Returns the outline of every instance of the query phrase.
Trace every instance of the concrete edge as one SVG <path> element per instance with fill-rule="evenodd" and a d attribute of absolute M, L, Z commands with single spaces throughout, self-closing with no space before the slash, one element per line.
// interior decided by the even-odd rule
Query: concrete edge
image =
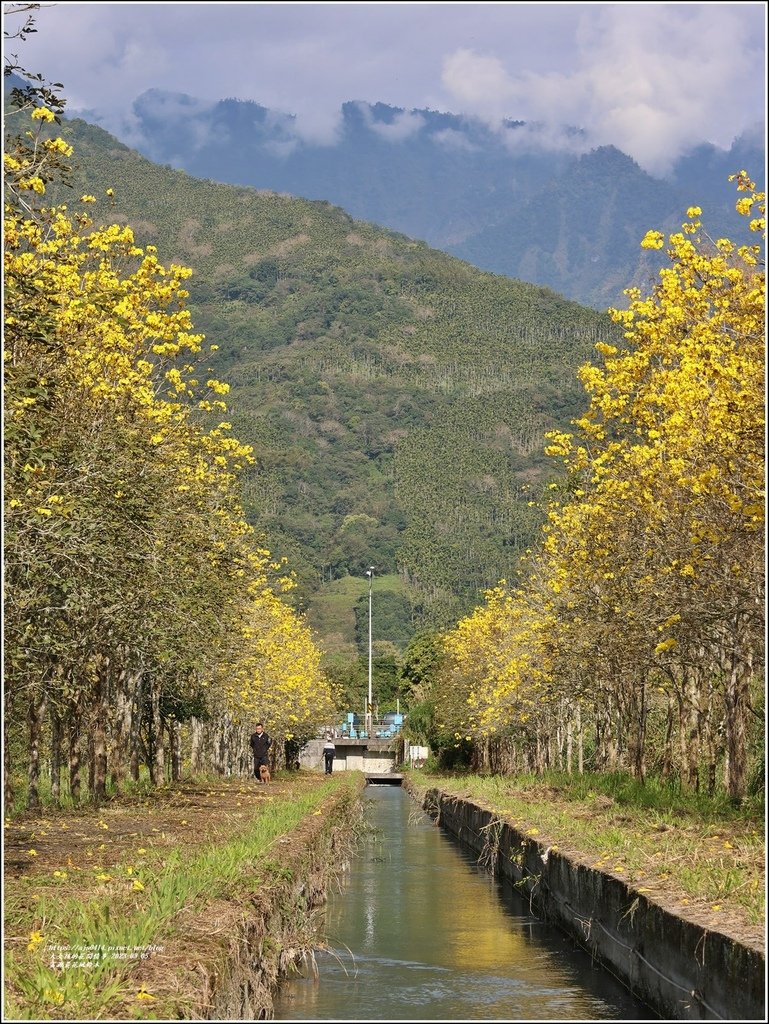
<path fill-rule="evenodd" d="M 497 876 L 508 879 L 530 898 L 534 907 L 576 940 L 611 971 L 635 995 L 666 1019 L 765 1021 L 765 958 L 761 951 L 740 943 L 735 939 L 676 916 L 617 877 L 585 865 L 555 850 L 497 817 L 492 811 L 436 789 L 417 790 L 406 783 L 428 814 L 487 863 Z"/>

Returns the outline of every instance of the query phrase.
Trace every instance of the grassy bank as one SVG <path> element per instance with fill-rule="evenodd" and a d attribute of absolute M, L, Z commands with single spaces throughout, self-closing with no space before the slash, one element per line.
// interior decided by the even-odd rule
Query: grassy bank
<path fill-rule="evenodd" d="M 136 980 L 150 961 L 161 959 L 167 942 L 178 932 L 181 918 L 224 899 L 241 905 L 284 871 L 284 853 L 293 833 L 308 817 L 321 816 L 359 783 L 355 773 L 328 778 L 307 773 L 288 774 L 274 785 L 262 787 L 250 780 L 187 783 L 145 797 L 121 799 L 97 811 L 48 813 L 41 818 L 6 821 L 6 1017 L 13 1019 L 93 1019 L 105 1016 L 105 1009 L 117 1000 L 129 1007 L 128 1017 L 155 1017 L 161 1009 L 158 995 Z"/>
<path fill-rule="evenodd" d="M 649 780 L 644 786 L 625 774 L 571 776 L 553 773 L 545 777 L 525 776 L 506 777 L 442 776 L 413 771 L 410 776 L 420 791 L 433 787 L 483 805 L 537 839 L 617 876 L 683 915 L 707 917 L 711 926 L 763 944 L 763 924 L 765 912 L 765 853 L 763 807 L 758 801 L 736 808 L 723 799 L 688 793 Z"/>

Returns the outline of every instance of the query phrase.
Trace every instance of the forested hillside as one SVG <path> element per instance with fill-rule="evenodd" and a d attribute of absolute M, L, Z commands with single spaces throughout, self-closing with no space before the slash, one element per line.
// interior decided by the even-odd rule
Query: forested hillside
<path fill-rule="evenodd" d="M 667 178 L 655 177 L 611 144 L 590 151 L 581 132 L 509 119 L 494 127 L 473 116 L 358 101 L 343 103 L 335 136 L 320 141 L 304 137 L 295 117 L 253 102 L 230 99 L 212 102 L 151 88 L 136 99 L 121 136 L 153 160 L 219 181 L 280 191 L 339 204 L 354 216 L 404 232 L 485 269 L 553 288 L 562 295 L 601 310 L 623 302 L 623 290 L 632 283 L 648 289 L 661 263 L 637 246 L 651 223 L 674 231 L 689 203 L 700 204 L 713 232 L 732 231 L 732 196 L 727 177 L 741 167 L 763 167 L 765 147 L 758 134 L 735 139 L 728 151 L 703 143 L 678 160 Z"/>
<path fill-rule="evenodd" d="M 566 423 L 581 408 L 574 370 L 592 354 L 595 342 L 616 338 L 616 328 L 604 317 L 541 288 L 487 274 L 410 239 L 359 221 L 329 204 L 213 183 L 153 164 L 85 122 L 70 122 L 66 128 L 77 155 L 73 190 L 102 196 L 119 181 L 103 217 L 132 224 L 140 243 L 157 243 L 164 254 L 194 268 L 190 289 L 195 324 L 219 347 L 210 368 L 231 383 L 230 415 L 236 435 L 255 446 L 257 462 L 245 479 L 245 502 L 250 519 L 269 534 L 274 554 L 288 555 L 301 580 L 301 599 L 309 602 L 321 583 L 374 566 L 379 574 L 398 571 L 409 585 L 412 624 L 450 620 L 477 600 L 479 590 L 514 572 L 520 552 L 530 543 L 540 519 L 529 503 L 543 479 L 543 431 Z"/>

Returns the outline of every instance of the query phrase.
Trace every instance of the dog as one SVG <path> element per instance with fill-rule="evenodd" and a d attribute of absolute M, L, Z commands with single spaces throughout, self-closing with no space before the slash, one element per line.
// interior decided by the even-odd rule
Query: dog
<path fill-rule="evenodd" d="M 271 782 L 271 774 L 268 766 L 264 764 L 259 765 L 259 782 L 266 784 Z"/>

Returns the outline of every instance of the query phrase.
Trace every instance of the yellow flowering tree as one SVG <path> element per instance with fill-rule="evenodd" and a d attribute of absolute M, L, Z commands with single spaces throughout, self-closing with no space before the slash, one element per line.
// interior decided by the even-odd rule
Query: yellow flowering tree
<path fill-rule="evenodd" d="M 290 582 L 284 577 L 277 586 L 267 586 L 265 577 L 251 584 L 249 605 L 240 630 L 245 655 L 236 662 L 235 669 L 221 684 L 229 707 L 234 708 L 239 722 L 250 723 L 260 720 L 268 724 L 271 736 L 284 740 L 306 739 L 316 734 L 320 727 L 332 721 L 335 714 L 336 702 L 330 682 L 320 670 L 321 655 L 306 624 L 285 604 L 277 590 L 284 590 Z"/>
<path fill-rule="evenodd" d="M 765 284 L 758 245 L 737 247 L 727 239 L 709 240 L 702 228 L 699 208 L 690 208 L 683 230 L 667 239 L 671 266 L 660 271 L 660 281 L 649 299 L 631 291 L 629 309 L 611 314 L 624 327 L 628 351 L 604 351 L 604 368 L 587 367 L 580 374 L 592 401 L 587 415 L 577 423 L 583 443 L 564 447 L 568 467 L 587 481 L 586 502 L 605 505 L 597 527 L 609 528 L 607 538 L 596 537 L 604 564 L 604 590 L 620 590 L 616 640 L 640 632 L 634 692 L 650 668 L 673 689 L 677 700 L 685 706 L 693 692 L 697 715 L 716 714 L 706 706 L 714 687 L 722 702 L 727 789 L 733 797 L 743 795 L 746 783 L 746 740 L 751 684 L 763 634 L 763 361 Z M 751 218 L 751 230 L 763 235 L 764 198 L 744 171 L 738 176 L 738 212 Z M 652 232 L 643 244 L 660 247 L 663 241 Z M 638 714 L 638 702 L 630 702 L 629 715 Z"/>
<path fill-rule="evenodd" d="M 247 675 L 258 661 L 251 696 L 264 686 L 279 718 L 294 715 L 304 728 L 329 714 L 329 692 L 320 680 L 317 651 L 305 626 L 271 588 L 267 567 L 238 500 L 238 474 L 252 459 L 251 449 L 231 436 L 224 399 L 229 387 L 204 370 L 203 336 L 195 334 L 185 305 L 188 268 L 162 264 L 154 247 L 138 248 L 128 226 L 96 226 L 89 212 L 95 197 L 82 195 L 77 212 L 41 205 L 46 190 L 45 155 L 58 150 L 44 143 L 20 147 L 8 158 L 5 220 L 6 654 L 6 724 L 27 724 L 28 803 L 36 806 L 44 725 L 48 732 L 54 795 L 58 795 L 66 748 L 71 793 L 80 794 L 80 762 L 87 757 L 93 797 L 104 798 L 109 765 L 114 783 L 146 762 L 156 783 L 168 774 L 179 775 L 179 722 L 196 713 L 234 713 L 238 707 L 227 687 L 212 681 Z M 33 124 L 50 123 L 52 112 L 36 105 L 28 114 Z"/>
<path fill-rule="evenodd" d="M 550 696 L 537 704 L 536 715 L 560 727 L 551 707 L 568 708 L 575 696 L 592 710 L 595 719 L 596 765 L 611 768 L 624 763 L 642 777 L 647 757 L 649 715 L 665 715 L 663 749 L 654 752 L 655 765 L 671 772 L 675 761 L 692 784 L 699 784 L 699 760 L 706 753 L 711 787 L 718 758 L 724 763 L 727 792 L 737 799 L 746 792 L 749 721 L 763 634 L 763 362 L 765 285 L 760 249 L 706 236 L 698 208 L 690 208 L 683 229 L 667 238 L 668 265 L 649 298 L 631 289 L 628 309 L 610 311 L 624 330 L 626 346 L 597 345 L 603 365 L 583 367 L 579 374 L 591 401 L 575 432 L 549 434 L 548 453 L 562 460 L 569 476 L 565 493 L 550 504 L 541 551 L 531 558 L 529 580 L 516 599 L 489 594 L 486 606 L 457 627 L 448 647 L 472 652 L 473 666 L 455 661 L 474 683 L 469 697 L 478 736 L 520 716 L 521 696 L 535 679 Z M 763 235 L 765 199 L 743 170 L 737 177 L 737 212 L 750 218 L 751 230 Z M 657 249 L 667 244 L 662 233 L 650 230 L 641 245 Z M 487 627 L 498 618 L 492 638 Z"/>

